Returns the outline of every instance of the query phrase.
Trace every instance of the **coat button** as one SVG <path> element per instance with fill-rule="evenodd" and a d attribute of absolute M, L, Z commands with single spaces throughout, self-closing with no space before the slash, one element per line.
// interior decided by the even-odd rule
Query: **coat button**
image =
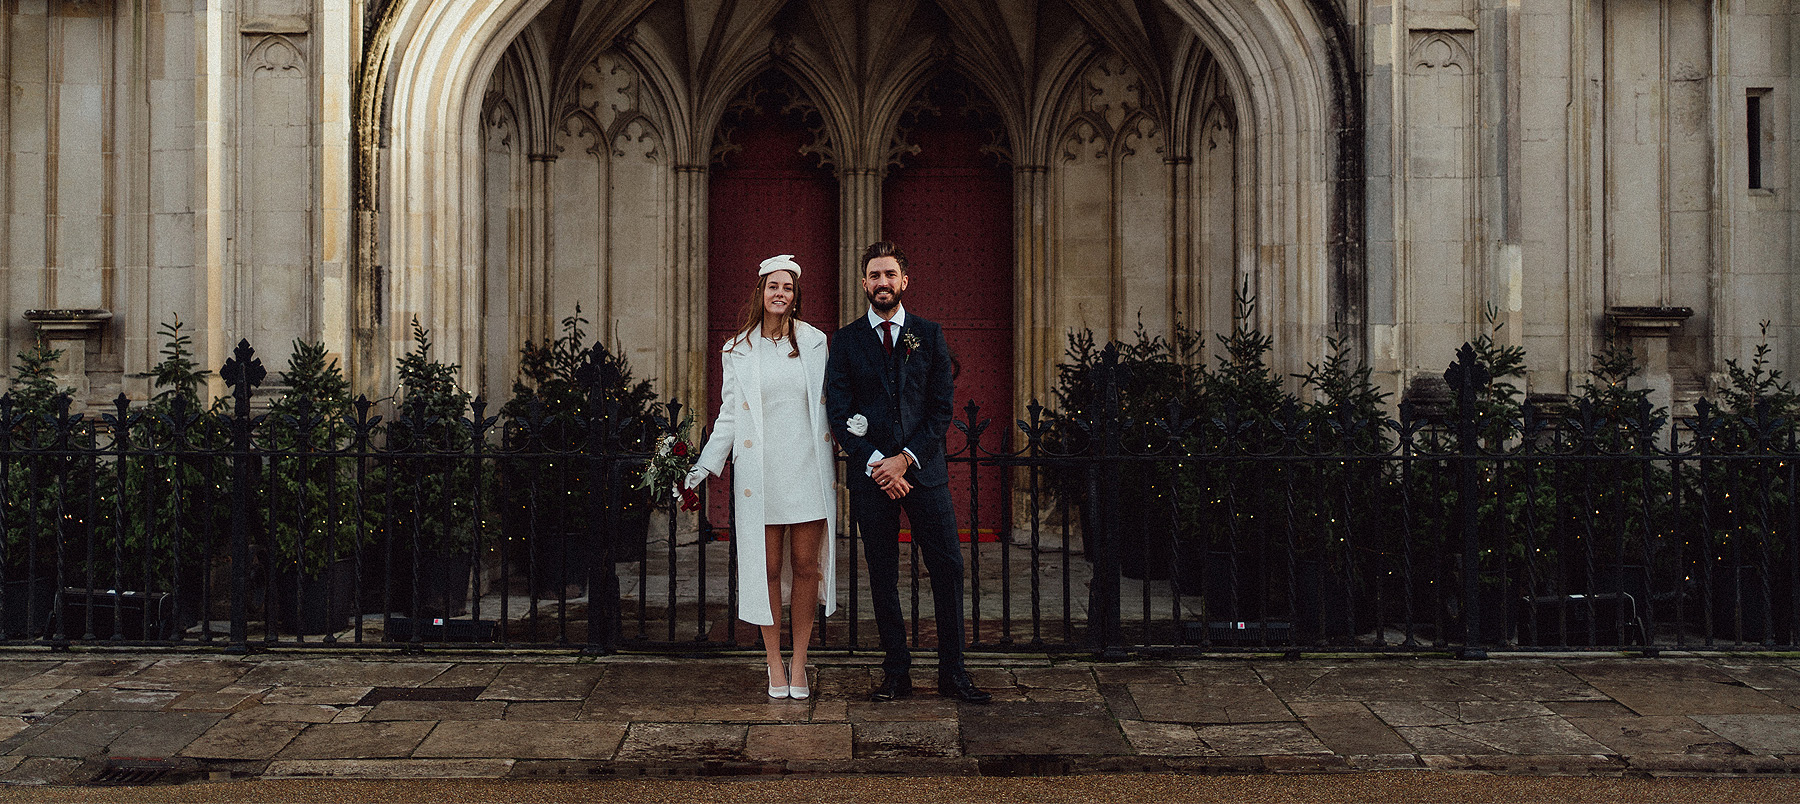
<path fill-rule="evenodd" d="M 750 408 L 746 400 L 743 404 L 743 409 L 747 411 L 751 409 Z"/>
<path fill-rule="evenodd" d="M 745 497 L 749 497 L 753 495 L 750 489 L 745 489 L 743 493 Z"/>
<path fill-rule="evenodd" d="M 744 442 L 744 448 L 748 448 L 752 447 L 752 441 L 747 438 Z"/>

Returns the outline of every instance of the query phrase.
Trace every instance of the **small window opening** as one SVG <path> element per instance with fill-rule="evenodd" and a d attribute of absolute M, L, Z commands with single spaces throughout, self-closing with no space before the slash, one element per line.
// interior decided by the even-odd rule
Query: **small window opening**
<path fill-rule="evenodd" d="M 1770 90 L 1766 88 L 1748 89 L 1746 96 L 1746 146 L 1748 187 L 1753 190 L 1766 189 L 1763 143 L 1769 132 L 1767 116 L 1769 112 L 1767 100 Z"/>

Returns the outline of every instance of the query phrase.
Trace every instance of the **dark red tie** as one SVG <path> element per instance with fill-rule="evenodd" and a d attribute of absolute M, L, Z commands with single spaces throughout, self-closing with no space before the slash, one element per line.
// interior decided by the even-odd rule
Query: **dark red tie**
<path fill-rule="evenodd" d="M 892 333 L 893 321 L 885 321 L 880 324 L 883 332 L 883 343 L 884 349 L 887 354 L 891 355 L 893 347 Z"/>

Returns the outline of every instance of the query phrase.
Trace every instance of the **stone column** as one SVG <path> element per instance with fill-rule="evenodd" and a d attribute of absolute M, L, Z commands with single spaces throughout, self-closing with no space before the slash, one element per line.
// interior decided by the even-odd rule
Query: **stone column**
<path fill-rule="evenodd" d="M 1053 364 L 1060 353 L 1060 335 L 1053 315 L 1055 286 L 1050 274 L 1048 234 L 1048 169 L 1042 165 L 1014 165 L 1013 176 L 1015 257 L 1013 318 L 1014 336 L 1014 419 L 1027 421 L 1026 408 L 1033 400 L 1050 407 L 1052 401 L 1049 392 Z M 1035 515 L 1023 472 L 1014 475 L 1012 538 L 1015 544 L 1029 545 L 1030 518 Z"/>
<path fill-rule="evenodd" d="M 840 193 L 840 249 L 841 259 L 838 321 L 845 321 L 861 313 L 864 305 L 864 297 L 860 284 L 861 266 L 859 260 L 864 249 L 868 244 L 881 238 L 882 171 L 875 168 L 853 167 L 839 171 Z"/>
<path fill-rule="evenodd" d="M 1048 227 L 1048 171 L 1045 165 L 1015 165 L 1013 172 L 1015 259 L 1014 299 L 1015 405 L 1021 412 L 1032 399 L 1048 404 L 1051 367 L 1060 351 L 1060 336 L 1054 314 L 1054 283 L 1049 260 Z"/>
<path fill-rule="evenodd" d="M 712 412 L 706 410 L 706 385 L 709 350 L 707 342 L 708 303 L 709 166 L 705 164 L 684 164 L 675 166 L 673 237 L 674 263 L 671 277 L 675 315 L 669 336 L 672 340 L 670 352 L 674 357 L 669 392 L 683 402 L 699 422 Z"/>
<path fill-rule="evenodd" d="M 354 195 L 352 162 L 356 155 L 353 114 L 358 53 L 362 29 L 359 12 L 346 3 L 322 3 L 318 5 L 317 72 L 319 83 L 316 110 L 320 143 L 317 156 L 319 168 L 318 206 L 320 294 L 314 305 L 320 309 L 318 329 L 308 335 L 324 340 L 330 350 L 348 355 L 355 322 L 350 291 L 356 244 L 353 233 Z"/>
<path fill-rule="evenodd" d="M 1197 327 L 1203 299 L 1193 256 L 1193 203 L 1192 188 L 1193 166 L 1191 157 L 1184 154 L 1167 157 L 1164 161 L 1169 169 L 1169 189 L 1171 204 L 1170 238 L 1168 252 L 1170 284 L 1170 322 L 1183 322 L 1190 327 Z"/>
<path fill-rule="evenodd" d="M 5 281 L 0 281 L 0 309 L 11 309 L 12 297 L 11 287 L 14 268 L 12 241 L 14 196 L 12 189 L 14 180 L 12 122 L 12 102 L 0 103 L 0 154 L 7 158 L 0 158 L 0 188 L 7 188 L 0 196 L 0 270 L 4 270 Z M 14 87 L 11 41 L 13 37 L 13 13 L 0 14 L 0 86 Z M 0 326 L 0 354 L 12 355 L 18 352 L 8 327 Z"/>
<path fill-rule="evenodd" d="M 553 261 L 554 203 L 553 177 L 556 155 L 552 153 L 530 153 L 527 181 L 527 198 L 528 244 L 522 295 L 517 307 L 522 323 L 520 337 L 525 341 L 536 341 L 552 337 L 556 328 L 550 308 L 549 267 Z M 603 320 L 611 310 L 597 311 L 596 320 Z"/>

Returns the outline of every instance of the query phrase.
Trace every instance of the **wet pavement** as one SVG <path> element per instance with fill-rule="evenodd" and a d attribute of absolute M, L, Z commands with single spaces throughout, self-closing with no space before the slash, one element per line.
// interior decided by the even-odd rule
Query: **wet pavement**
<path fill-rule="evenodd" d="M 772 701 L 764 696 L 760 656 L 740 655 L 687 659 L 635 656 L 266 653 L 243 657 L 192 654 L 17 651 L 0 656 L 0 783 L 72 785 L 299 778 L 424 779 L 579 779 L 862 776 L 1037 776 L 1067 774 L 1315 773 L 1389 770 L 1480 771 L 1533 775 L 1779 777 L 1800 772 L 1800 656 L 1743 654 L 1633 658 L 1599 654 L 1500 658 L 1471 662 L 1432 657 L 1231 658 L 1110 663 L 1019 657 L 971 657 L 971 674 L 996 697 L 990 706 L 961 705 L 931 693 L 929 671 L 915 676 L 921 691 L 911 699 L 877 704 L 865 699 L 880 672 L 867 657 L 819 656 L 808 701 Z"/>

